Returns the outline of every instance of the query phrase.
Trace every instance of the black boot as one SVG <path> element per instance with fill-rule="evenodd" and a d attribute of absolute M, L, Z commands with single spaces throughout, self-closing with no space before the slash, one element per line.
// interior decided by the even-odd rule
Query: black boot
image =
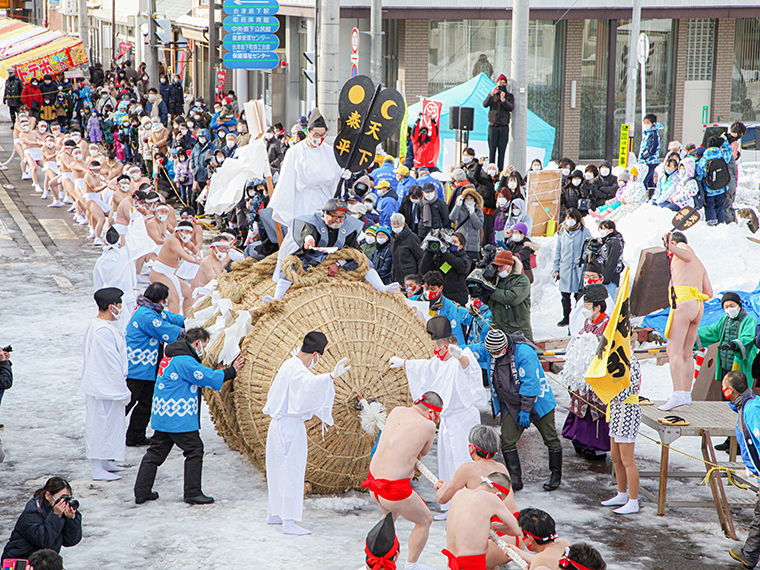
<path fill-rule="evenodd" d="M 720 444 L 714 446 L 714 449 L 720 451 L 724 451 L 728 452 L 730 447 L 730 438 L 726 438 L 724 442 Z"/>
<path fill-rule="evenodd" d="M 512 486 L 512 490 L 516 492 L 523 489 L 520 459 L 517 450 L 503 451 L 505 462 L 510 475 Z"/>
<path fill-rule="evenodd" d="M 558 489 L 561 483 L 562 463 L 562 451 L 549 451 L 549 466 L 551 474 L 549 481 L 543 485 L 544 491 L 552 491 Z"/>

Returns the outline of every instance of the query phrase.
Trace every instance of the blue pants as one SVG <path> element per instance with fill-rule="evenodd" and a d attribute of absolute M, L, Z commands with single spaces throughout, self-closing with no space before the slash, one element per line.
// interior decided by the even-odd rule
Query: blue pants
<path fill-rule="evenodd" d="M 705 207 L 704 205 L 705 213 L 705 217 L 708 225 L 715 225 L 725 223 L 724 214 L 724 193 L 712 196 L 706 196 Z"/>
<path fill-rule="evenodd" d="M 655 172 L 655 167 L 658 165 L 656 164 L 647 165 L 649 168 L 647 175 L 644 180 L 644 186 L 647 192 L 647 198 L 651 199 L 654 192 L 654 182 L 653 180 Z"/>
<path fill-rule="evenodd" d="M 611 303 L 608 303 L 608 307 L 607 309 L 609 315 L 613 307 L 616 299 L 616 295 L 618 287 L 619 286 L 611 282 L 604 285 L 607 290 L 609 295 L 611 299 Z"/>

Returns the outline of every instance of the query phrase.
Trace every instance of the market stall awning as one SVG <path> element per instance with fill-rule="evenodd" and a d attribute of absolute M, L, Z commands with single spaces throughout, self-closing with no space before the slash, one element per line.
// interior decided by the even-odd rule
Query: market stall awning
<path fill-rule="evenodd" d="M 33 26 L 27 23 L 21 21 L 8 18 L 0 20 L 0 39 L 4 39 L 5 36 L 14 32 L 17 30 L 22 31 L 25 29 L 33 27 Z"/>
<path fill-rule="evenodd" d="M 42 33 L 33 36 L 22 41 L 15 41 L 11 44 L 5 47 L 0 47 L 0 60 L 6 59 L 46 45 L 63 38 L 62 32 L 46 30 L 42 29 Z"/>
<path fill-rule="evenodd" d="M 4 80 L 8 75 L 8 69 L 15 68 L 17 75 L 23 82 L 32 77 L 40 78 L 46 74 L 53 74 L 62 72 L 70 68 L 88 63 L 88 58 L 81 41 L 70 37 L 64 37 L 50 43 L 28 51 L 13 57 L 3 60 L 0 66 L 0 75 Z"/>
<path fill-rule="evenodd" d="M 12 32 L 7 35 L 0 38 L 0 58 L 3 58 L 3 53 L 7 48 L 20 42 L 24 42 L 32 38 L 41 35 L 47 31 L 43 28 L 34 26 L 30 26 L 25 29 L 21 29 L 16 32 Z"/>

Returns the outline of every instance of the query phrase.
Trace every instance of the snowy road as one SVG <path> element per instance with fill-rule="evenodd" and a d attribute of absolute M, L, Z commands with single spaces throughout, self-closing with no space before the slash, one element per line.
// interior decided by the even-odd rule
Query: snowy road
<path fill-rule="evenodd" d="M 128 448 L 124 478 L 111 483 L 89 481 L 90 466 L 84 455 L 84 397 L 79 391 L 82 335 L 93 315 L 91 268 L 100 251 L 88 245 L 83 228 L 71 224 L 70 216 L 59 210 L 51 211 L 18 175 L 16 162 L 6 174 L 16 189 L 0 191 L 0 346 L 12 343 L 15 383 L 2 400 L 0 420 L 6 427 L 0 433 L 8 457 L 0 467 L 0 539 L 4 546 L 18 515 L 34 490 L 53 474 L 70 478 L 82 508 L 85 536 L 78 546 L 63 551 L 67 570 L 140 568 L 173 569 L 279 569 L 287 567 L 353 570 L 363 564 L 363 539 L 381 512 L 362 494 L 307 498 L 303 525 L 315 532 L 308 537 L 284 537 L 277 528 L 265 525 L 266 489 L 262 475 L 242 456 L 230 450 L 216 434 L 204 405 L 201 434 L 205 442 L 204 491 L 217 499 L 213 506 L 191 507 L 182 502 L 182 455 L 176 449 L 159 472 L 155 487 L 161 499 L 138 507 L 133 503 L 132 486 L 144 449 Z M 549 477 L 545 449 L 535 428 L 530 429 L 519 445 L 527 487 L 517 494 L 518 505 L 544 509 L 556 518 L 560 535 L 574 541 L 587 540 L 601 550 L 611 570 L 708 570 L 731 567 L 726 551 L 737 543 L 724 538 L 711 509 L 669 509 L 665 517 L 655 517 L 655 506 L 644 497 L 641 514 L 622 518 L 597 505 L 614 493 L 609 462 L 590 463 L 576 456 L 566 441 L 563 487 L 553 493 L 542 492 L 541 484 Z M 446 565 L 440 551 L 445 545 L 445 523 L 435 522 L 421 562 L 440 568 Z M 644 366 L 644 395 L 658 396 L 668 382 L 667 370 L 648 362 Z M 708 490 L 694 481 L 670 483 L 670 499 L 709 498 Z M 656 469 L 659 447 L 641 438 L 636 451 L 641 468 Z M 739 535 L 745 536 L 751 509 L 733 510 Z M 402 521 L 397 527 L 404 557 L 411 525 Z M 673 466 L 698 470 L 701 466 L 686 458 L 673 456 Z M 422 479 L 415 487 L 434 505 L 430 485 Z M 675 447 L 697 453 L 697 442 L 679 441 Z M 3 125 L 0 146 L 10 148 L 7 126 Z M 566 393 L 554 386 L 560 404 L 568 403 Z M 557 410 L 558 428 L 564 421 L 566 411 L 561 405 Z M 644 480 L 642 485 L 655 492 L 654 480 Z M 745 493 L 731 489 L 730 496 L 747 499 Z M 435 469 L 433 456 L 425 462 Z M 9 183 L 0 172 L 0 184 Z"/>

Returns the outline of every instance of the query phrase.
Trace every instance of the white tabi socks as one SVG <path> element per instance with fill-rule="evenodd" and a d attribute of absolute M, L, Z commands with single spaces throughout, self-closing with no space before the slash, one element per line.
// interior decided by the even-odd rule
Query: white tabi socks
<path fill-rule="evenodd" d="M 125 468 L 112 464 L 110 461 L 106 460 L 101 460 L 101 463 L 104 469 L 109 472 L 120 472 L 125 470 Z"/>
<path fill-rule="evenodd" d="M 622 493 L 618 492 L 616 496 L 608 500 L 600 502 L 602 506 L 621 506 L 626 504 L 629 500 L 629 496 L 628 492 Z"/>
<path fill-rule="evenodd" d="M 688 405 L 692 403 L 691 395 L 690 392 L 682 391 L 674 391 L 673 393 L 666 403 L 658 407 L 658 409 L 664 411 L 668 411 L 673 409 L 684 405 Z"/>
<path fill-rule="evenodd" d="M 112 481 L 117 480 L 122 478 L 120 476 L 110 472 L 105 469 L 103 465 L 103 461 L 99 459 L 92 459 L 92 479 L 96 481 Z"/>
<path fill-rule="evenodd" d="M 639 504 L 638 499 L 629 499 L 627 503 L 623 506 L 619 508 L 612 511 L 617 514 L 633 514 L 639 512 Z"/>
<path fill-rule="evenodd" d="M 297 535 L 304 535 L 311 534 L 311 531 L 303 528 L 296 524 L 294 520 L 290 519 L 286 519 L 281 523 L 283 524 L 282 531 L 284 534 Z"/>
<path fill-rule="evenodd" d="M 388 292 L 392 293 L 397 291 L 400 289 L 400 285 L 394 282 L 386 286 L 375 269 L 369 269 L 368 273 L 365 275 L 364 279 L 374 287 L 377 291 L 384 292 Z"/>
<path fill-rule="evenodd" d="M 282 299 L 286 292 L 288 291 L 292 284 L 292 282 L 284 278 L 282 278 L 277 281 L 274 296 L 264 296 L 262 300 L 264 304 L 266 304 L 272 301 Z"/>

